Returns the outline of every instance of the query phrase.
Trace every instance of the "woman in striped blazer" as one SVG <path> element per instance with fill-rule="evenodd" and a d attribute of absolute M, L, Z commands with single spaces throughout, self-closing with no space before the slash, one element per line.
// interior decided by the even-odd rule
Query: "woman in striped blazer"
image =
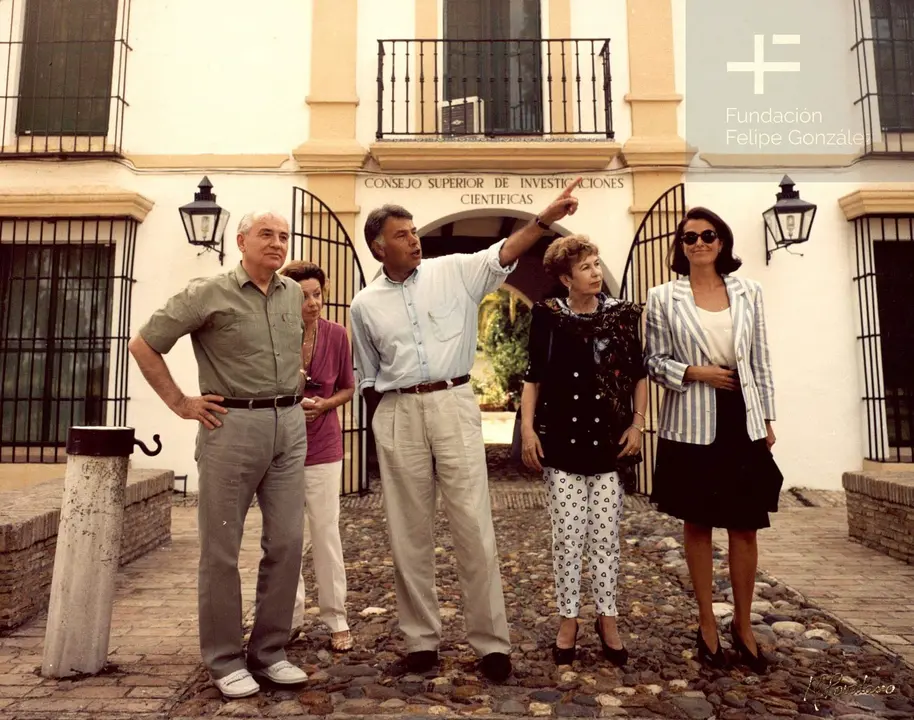
<path fill-rule="evenodd" d="M 783 479 L 770 451 L 776 439 L 770 423 L 775 419 L 774 392 L 761 286 L 753 281 L 730 275 L 742 265 L 733 253 L 733 234 L 725 221 L 706 208 L 692 208 L 676 228 L 671 269 L 684 277 L 649 290 L 647 305 L 646 364 L 649 376 L 664 388 L 659 420 L 659 438 L 651 498 L 659 510 L 684 521 L 685 552 L 699 609 L 698 650 L 702 663 L 721 668 L 725 661 L 712 608 L 713 573 L 712 554 L 712 528 L 728 529 L 730 574 L 734 600 L 731 634 L 740 659 L 755 672 L 764 672 L 768 666 L 751 630 L 750 612 L 757 564 L 756 531 L 769 526 L 769 512 L 775 512 Z"/>

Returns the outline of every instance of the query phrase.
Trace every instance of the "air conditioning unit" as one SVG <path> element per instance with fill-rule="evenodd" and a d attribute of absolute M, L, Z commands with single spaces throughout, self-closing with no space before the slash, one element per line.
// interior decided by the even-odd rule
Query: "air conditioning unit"
<path fill-rule="evenodd" d="M 441 102 L 441 126 L 443 135 L 472 135 L 484 133 L 485 119 L 485 102 L 476 96 Z"/>

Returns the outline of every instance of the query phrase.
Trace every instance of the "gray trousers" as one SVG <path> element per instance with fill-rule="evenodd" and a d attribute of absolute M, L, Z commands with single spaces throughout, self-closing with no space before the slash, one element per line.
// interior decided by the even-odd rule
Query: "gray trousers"
<path fill-rule="evenodd" d="M 435 579 L 435 550 L 436 490 L 440 489 L 454 544 L 458 577 L 463 595 L 468 642 L 477 654 L 510 653 L 510 642 L 490 502 L 485 451 L 481 428 L 481 414 L 470 384 L 449 390 L 425 394 L 384 394 L 373 420 L 394 569 L 400 628 L 405 637 L 408 652 L 437 650 L 441 637 L 441 623 Z M 435 457 L 438 485 L 431 465 Z"/>
<path fill-rule="evenodd" d="M 199 501 L 198 516 L 200 547 L 198 590 L 200 643 L 203 660 L 214 680 L 243 668 L 260 669 L 286 659 L 284 648 L 291 630 L 296 591 L 301 564 L 305 493 L 303 468 L 307 451 L 307 430 L 301 406 L 287 408 L 255 410 L 233 409 L 221 417 L 223 426 L 211 431 L 200 425 L 195 453 L 199 472 Z M 245 659 L 242 644 L 243 610 L 238 562 L 246 514 L 256 493 L 262 516 L 262 550 L 256 592 L 256 616 Z"/>

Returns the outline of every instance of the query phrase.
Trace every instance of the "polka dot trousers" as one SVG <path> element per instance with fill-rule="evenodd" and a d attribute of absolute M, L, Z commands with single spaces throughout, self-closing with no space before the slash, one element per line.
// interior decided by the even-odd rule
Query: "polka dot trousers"
<path fill-rule="evenodd" d="M 581 601 L 581 578 L 583 571 L 583 557 L 585 550 L 589 556 L 592 590 L 598 615 L 616 616 L 616 591 L 621 549 L 620 526 L 623 504 L 623 489 L 617 473 L 588 476 L 570 473 L 546 467 L 543 475 L 549 486 L 553 544 L 553 563 L 559 612 L 564 617 L 578 617 Z"/>

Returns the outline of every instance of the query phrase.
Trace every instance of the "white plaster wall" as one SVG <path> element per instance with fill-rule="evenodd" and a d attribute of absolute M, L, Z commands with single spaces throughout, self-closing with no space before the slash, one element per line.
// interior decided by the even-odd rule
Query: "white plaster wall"
<path fill-rule="evenodd" d="M 745 262 L 736 275 L 756 279 L 763 286 L 775 381 L 777 415 L 775 456 L 785 476 L 785 487 L 796 486 L 840 489 L 842 472 L 859 468 L 864 455 L 862 389 L 859 382 L 860 353 L 856 339 L 858 332 L 853 257 L 853 224 L 846 221 L 837 200 L 858 187 L 857 183 L 803 181 L 803 172 L 791 173 L 803 198 L 819 205 L 810 242 L 790 249 L 803 257 L 777 250 L 766 268 L 764 234 L 761 213 L 773 204 L 781 174 L 756 175 L 738 182 L 687 182 L 686 197 L 689 207 L 703 205 L 719 213 L 734 231 L 736 253 Z"/>
<path fill-rule="evenodd" d="M 127 70 L 127 111 L 124 127 L 124 150 L 129 154 L 285 153 L 303 143 L 308 133 L 306 97 L 309 89 L 312 4 L 309 0 L 267 0 L 253 4 L 245 0 L 131 0 L 130 41 L 134 51 L 129 54 Z"/>

